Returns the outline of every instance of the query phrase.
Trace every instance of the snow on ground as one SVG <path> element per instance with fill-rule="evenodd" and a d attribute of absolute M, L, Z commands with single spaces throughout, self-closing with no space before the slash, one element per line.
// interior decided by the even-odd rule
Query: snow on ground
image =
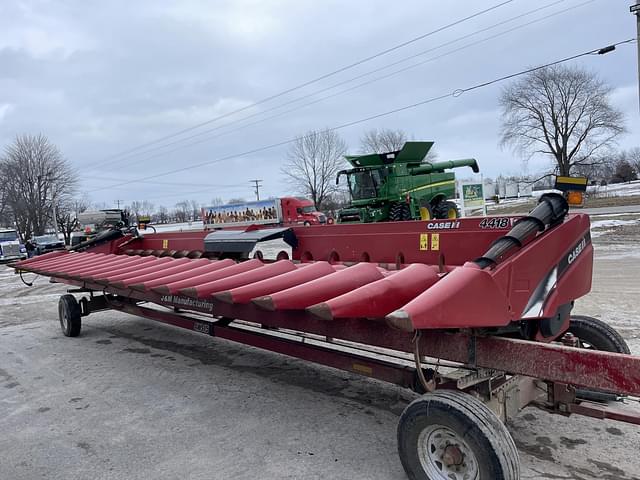
<path fill-rule="evenodd" d="M 611 184 L 603 186 L 591 186 L 587 187 L 587 192 L 597 197 L 614 197 L 623 196 L 640 195 L 640 180 L 618 184 Z"/>
<path fill-rule="evenodd" d="M 608 227 L 616 227 L 621 226 L 632 225 L 638 223 L 640 223 L 640 219 L 627 220 L 611 219 L 605 220 L 597 220 L 591 222 L 591 229 L 596 229 Z"/>
<path fill-rule="evenodd" d="M 639 214 L 636 212 L 628 212 L 626 213 L 616 213 L 618 214 L 602 213 L 592 214 L 588 215 L 592 218 L 595 217 L 617 217 L 632 216 L 636 216 Z"/>

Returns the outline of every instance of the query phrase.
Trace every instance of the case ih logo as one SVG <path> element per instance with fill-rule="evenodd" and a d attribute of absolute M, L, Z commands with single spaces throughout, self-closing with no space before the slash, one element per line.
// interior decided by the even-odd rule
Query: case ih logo
<path fill-rule="evenodd" d="M 580 254 L 583 251 L 587 244 L 587 239 L 583 238 L 580 242 L 569 254 L 567 258 L 567 261 L 569 265 L 573 263 L 573 262 Z"/>
<path fill-rule="evenodd" d="M 461 226 L 459 221 L 446 221 L 444 222 L 431 222 L 427 223 L 427 227 L 426 225 L 427 230 L 431 230 L 452 229 L 457 229 Z"/>

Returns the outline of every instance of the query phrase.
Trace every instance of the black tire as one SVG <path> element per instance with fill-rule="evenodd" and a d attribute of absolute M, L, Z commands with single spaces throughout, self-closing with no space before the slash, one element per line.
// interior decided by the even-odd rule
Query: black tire
<path fill-rule="evenodd" d="M 450 201 L 440 201 L 433 209 L 433 213 L 436 219 L 456 219 L 461 217 L 458 207 L 454 202 Z"/>
<path fill-rule="evenodd" d="M 570 319 L 570 325 L 567 332 L 571 333 L 579 339 L 581 343 L 581 348 L 585 348 L 610 352 L 627 354 L 631 353 L 628 345 L 619 333 L 608 324 L 598 319 L 588 316 L 572 315 Z"/>
<path fill-rule="evenodd" d="M 503 423 L 480 401 L 468 394 L 456 391 L 441 390 L 424 395 L 411 403 L 402 414 L 398 426 L 397 434 L 399 455 L 406 473 L 411 480 L 435 480 L 471 478 L 498 480 L 519 480 L 519 457 L 514 441 Z"/>
<path fill-rule="evenodd" d="M 570 317 L 570 325 L 567 332 L 572 334 L 579 339 L 581 348 L 626 354 L 631 353 L 628 345 L 619 333 L 608 324 L 598 319 L 587 316 L 576 315 Z M 576 396 L 582 399 L 603 402 L 614 401 L 618 399 L 618 395 L 606 391 L 585 389 L 576 389 Z"/>
<path fill-rule="evenodd" d="M 81 309 L 79 304 L 73 295 L 69 294 L 65 294 L 60 297 L 58 305 L 59 320 L 63 334 L 69 337 L 76 337 L 80 334 L 81 328 Z"/>
<path fill-rule="evenodd" d="M 406 203 L 394 203 L 390 206 L 389 213 L 389 219 L 392 221 L 406 221 L 411 220 L 411 213 L 409 205 Z"/>

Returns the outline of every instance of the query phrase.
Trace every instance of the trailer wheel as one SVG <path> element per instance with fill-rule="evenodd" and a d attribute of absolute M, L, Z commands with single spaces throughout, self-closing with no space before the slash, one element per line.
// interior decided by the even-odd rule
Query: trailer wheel
<path fill-rule="evenodd" d="M 454 202 L 450 201 L 440 201 L 434 208 L 434 214 L 435 218 L 440 219 L 456 219 L 461 217 L 458 207 Z"/>
<path fill-rule="evenodd" d="M 60 297 L 58 305 L 59 320 L 63 334 L 69 337 L 75 337 L 79 335 L 81 330 L 81 309 L 79 304 L 73 295 L 69 294 L 65 294 Z"/>
<path fill-rule="evenodd" d="M 581 348 L 626 354 L 630 354 L 630 350 L 627 343 L 618 332 L 606 323 L 593 317 L 577 315 L 570 318 L 570 325 L 567 332 L 572 334 L 579 339 Z M 585 389 L 576 389 L 576 396 L 582 399 L 600 402 L 614 401 L 618 399 L 618 395 L 606 391 Z"/>
<path fill-rule="evenodd" d="M 572 334 L 579 339 L 582 348 L 612 352 L 617 353 L 630 354 L 630 350 L 626 342 L 618 332 L 606 323 L 598 319 L 587 316 L 572 315 L 570 319 L 570 325 L 567 332 Z"/>
<path fill-rule="evenodd" d="M 427 394 L 413 401 L 405 410 L 401 416 L 397 432 L 399 456 L 406 473 L 411 480 L 478 480 L 482 479 L 519 480 L 519 461 L 518 454 L 514 441 L 503 423 L 480 401 L 468 394 L 456 391 L 443 390 Z"/>

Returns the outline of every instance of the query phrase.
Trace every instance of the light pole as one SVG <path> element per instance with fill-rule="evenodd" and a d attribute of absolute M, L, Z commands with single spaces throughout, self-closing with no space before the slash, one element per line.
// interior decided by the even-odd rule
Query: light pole
<path fill-rule="evenodd" d="M 640 0 L 636 0 L 636 4 L 630 6 L 630 12 L 636 16 L 637 30 L 637 35 L 636 39 L 637 47 L 637 57 L 638 55 L 637 63 L 638 71 L 638 75 L 639 109 L 640 107 Z"/>

